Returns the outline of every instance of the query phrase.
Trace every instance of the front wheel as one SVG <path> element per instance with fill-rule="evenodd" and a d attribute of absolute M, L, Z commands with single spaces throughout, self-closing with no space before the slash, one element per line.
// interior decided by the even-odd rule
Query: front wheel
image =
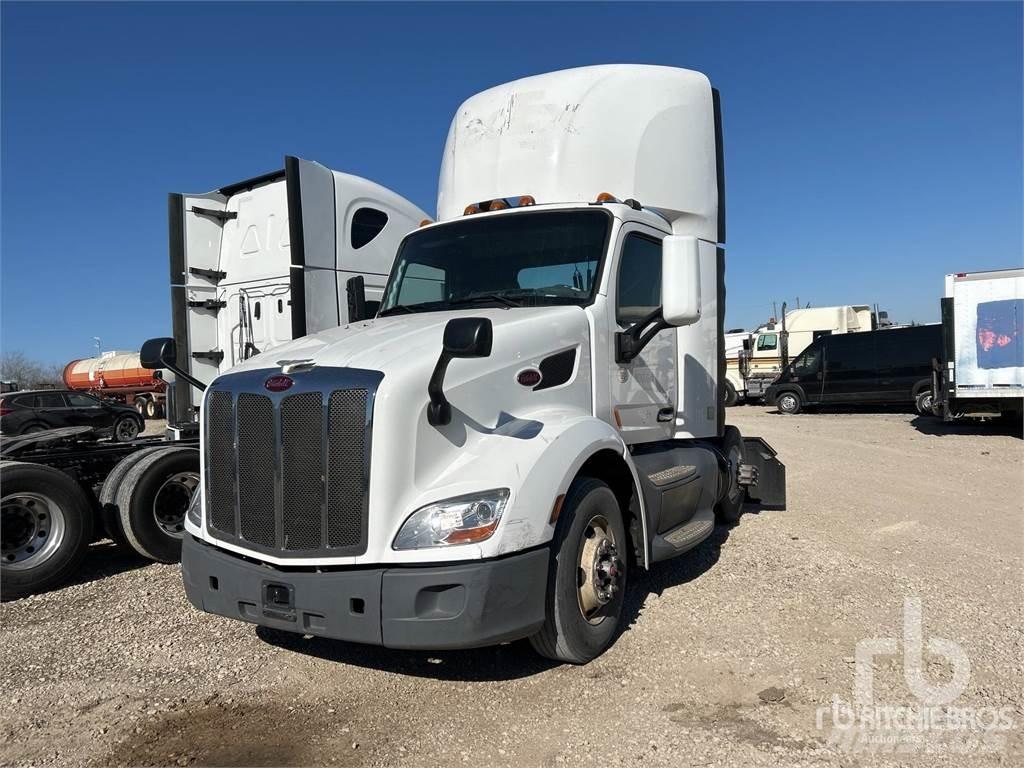
<path fill-rule="evenodd" d="M 727 379 L 724 386 L 723 399 L 725 407 L 731 407 L 736 405 L 738 401 L 738 394 L 733 384 Z"/>
<path fill-rule="evenodd" d="M 567 663 L 584 664 L 602 654 L 612 642 L 621 616 L 627 579 L 628 544 L 622 514 L 617 498 L 605 482 L 584 476 L 573 482 L 563 504 L 552 545 L 553 558 L 549 566 L 545 623 L 530 641 L 536 651 L 547 658 Z"/>
<path fill-rule="evenodd" d="M 933 398 L 930 390 L 923 390 L 915 397 L 915 407 L 919 415 L 933 415 Z"/>
<path fill-rule="evenodd" d="M 799 413 L 801 409 L 801 403 L 800 398 L 796 392 L 790 391 L 786 391 L 779 394 L 776 399 L 776 404 L 777 408 L 780 413 L 790 415 Z"/>

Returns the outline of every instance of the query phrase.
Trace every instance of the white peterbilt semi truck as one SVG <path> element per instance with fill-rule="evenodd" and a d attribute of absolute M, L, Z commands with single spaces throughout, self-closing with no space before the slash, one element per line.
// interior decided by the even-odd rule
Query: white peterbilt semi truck
<path fill-rule="evenodd" d="M 614 65 L 581 68 L 526 78 L 479 93 L 460 106 L 452 122 L 441 167 L 437 222 L 421 227 L 402 240 L 376 317 L 320 331 L 244 361 L 209 384 L 202 406 L 202 485 L 187 513 L 182 565 L 187 596 L 201 610 L 278 629 L 400 648 L 466 648 L 528 637 L 540 654 L 581 664 L 601 653 L 613 639 L 631 572 L 690 550 L 712 533 L 716 519 L 734 524 L 747 497 L 768 505 L 784 505 L 785 471 L 768 445 L 725 424 L 720 388 L 724 379 L 724 191 L 719 97 L 701 73 L 658 66 Z M 159 364 L 159 339 L 148 353 Z"/>

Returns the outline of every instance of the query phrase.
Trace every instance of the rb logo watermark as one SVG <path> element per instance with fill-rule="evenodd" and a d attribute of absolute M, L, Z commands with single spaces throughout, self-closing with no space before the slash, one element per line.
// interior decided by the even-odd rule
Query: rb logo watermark
<path fill-rule="evenodd" d="M 856 644 L 853 701 L 849 702 L 834 694 L 831 706 L 819 707 L 815 716 L 818 730 L 831 726 L 827 744 L 846 752 L 891 753 L 944 753 L 963 754 L 1001 751 L 1005 746 L 1006 732 L 1015 727 L 1012 707 L 958 707 L 953 704 L 965 691 L 970 681 L 971 667 L 968 655 L 958 643 L 944 638 L 923 639 L 921 600 L 915 596 L 904 599 L 902 645 L 896 637 L 868 638 Z M 903 651 L 903 679 L 917 703 L 909 705 L 884 705 L 876 701 L 874 659 L 879 656 L 894 656 Z M 952 679 L 941 684 L 932 683 L 925 674 L 924 649 L 933 657 L 942 657 L 952 669 Z"/>

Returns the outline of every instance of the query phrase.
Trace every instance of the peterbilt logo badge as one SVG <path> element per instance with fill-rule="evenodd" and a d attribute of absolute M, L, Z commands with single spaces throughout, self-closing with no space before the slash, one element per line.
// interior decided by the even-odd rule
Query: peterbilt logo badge
<path fill-rule="evenodd" d="M 266 380 L 264 385 L 266 389 L 272 392 L 281 392 L 291 388 L 294 383 L 293 379 L 291 377 L 284 375 L 275 375 L 270 377 Z"/>
<path fill-rule="evenodd" d="M 519 384 L 525 387 L 535 387 L 540 384 L 542 377 L 541 371 L 535 368 L 527 368 L 517 372 L 516 379 Z"/>

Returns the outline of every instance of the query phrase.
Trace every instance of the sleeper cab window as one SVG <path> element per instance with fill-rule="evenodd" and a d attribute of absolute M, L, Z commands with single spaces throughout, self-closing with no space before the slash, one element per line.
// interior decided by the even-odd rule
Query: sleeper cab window
<path fill-rule="evenodd" d="M 353 249 L 360 249 L 374 240 L 384 228 L 388 220 L 388 213 L 377 209 L 368 207 L 363 207 L 356 210 L 353 216 L 350 228 L 350 241 Z"/>
<path fill-rule="evenodd" d="M 777 348 L 778 341 L 777 334 L 772 333 L 770 334 L 763 334 L 759 335 L 757 345 L 757 350 L 773 350 Z"/>
<path fill-rule="evenodd" d="M 617 297 L 616 318 L 619 325 L 629 325 L 649 314 L 661 304 L 661 269 L 662 247 L 660 240 L 638 234 L 632 233 L 626 237 L 623 245 L 617 280 Z"/>

